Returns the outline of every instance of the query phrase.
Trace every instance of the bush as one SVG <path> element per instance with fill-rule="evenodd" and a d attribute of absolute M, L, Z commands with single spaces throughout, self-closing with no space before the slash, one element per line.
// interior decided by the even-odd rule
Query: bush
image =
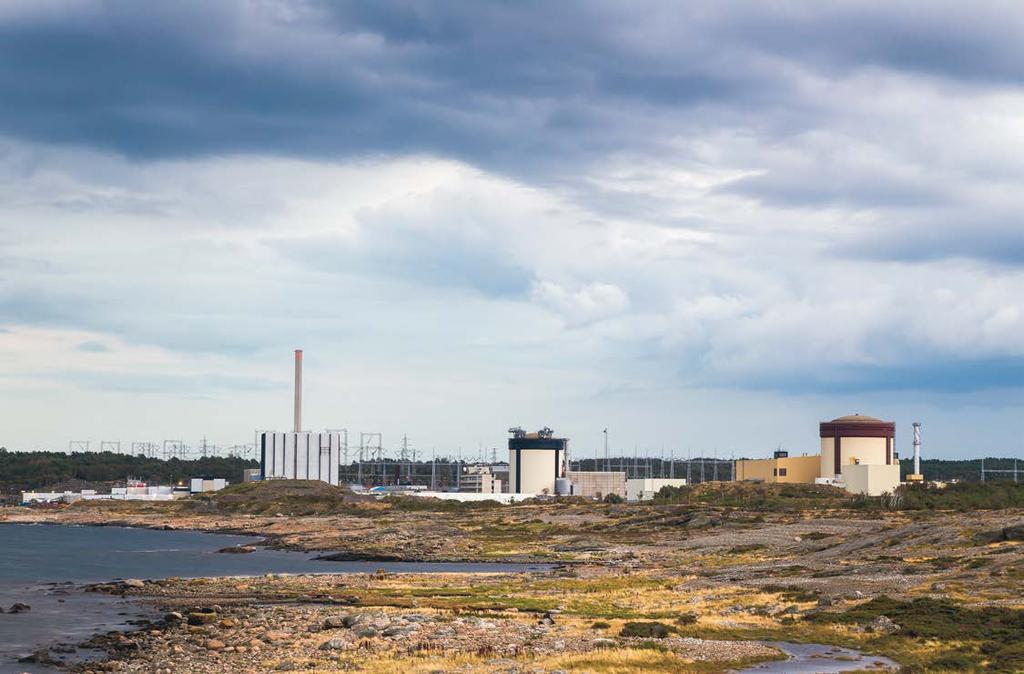
<path fill-rule="evenodd" d="M 698 620 L 699 616 L 695 613 L 690 612 L 686 612 L 679 615 L 675 620 L 676 624 L 685 626 L 695 624 Z"/>
<path fill-rule="evenodd" d="M 659 639 L 667 637 L 670 631 L 670 627 L 660 622 L 628 622 L 624 624 L 619 636 L 626 637 L 653 638 Z"/>
<path fill-rule="evenodd" d="M 609 623 L 602 621 L 596 621 L 591 625 L 591 629 L 597 630 L 600 629 L 607 629 L 611 627 Z"/>
<path fill-rule="evenodd" d="M 620 504 L 625 502 L 625 499 L 619 495 L 615 493 L 610 493 L 605 495 L 603 501 L 608 504 Z"/>

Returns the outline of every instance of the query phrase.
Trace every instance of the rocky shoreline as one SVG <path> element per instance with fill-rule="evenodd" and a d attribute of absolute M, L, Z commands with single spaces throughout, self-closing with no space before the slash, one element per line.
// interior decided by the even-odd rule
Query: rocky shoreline
<path fill-rule="evenodd" d="M 183 671 L 205 673 L 285 671 L 392 671 L 397 663 L 428 666 L 433 671 L 455 671 L 449 664 L 461 661 L 477 672 L 512 672 L 555 671 L 529 663 L 620 649 L 644 648 L 648 638 L 608 635 L 555 609 L 540 611 L 509 609 L 472 614 L 428 608 L 361 606 L 360 591 L 385 581 L 398 587 L 415 577 L 373 575 L 363 576 L 271 576 L 247 579 L 217 578 L 104 583 L 88 587 L 88 591 L 114 593 L 161 607 L 164 616 L 133 631 L 97 635 L 80 646 L 105 650 L 109 659 L 100 663 L 83 663 L 70 668 L 74 672 L 155 672 L 159 674 Z M 746 662 L 779 658 L 779 651 L 757 641 L 711 640 L 674 636 L 660 640 L 658 647 L 689 662 Z M 464 582 L 459 575 L 448 575 L 446 582 Z M 339 587 L 356 594 L 339 597 Z"/>

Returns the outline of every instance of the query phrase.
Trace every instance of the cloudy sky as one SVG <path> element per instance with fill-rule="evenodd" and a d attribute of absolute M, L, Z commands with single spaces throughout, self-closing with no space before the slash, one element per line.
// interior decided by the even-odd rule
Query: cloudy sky
<path fill-rule="evenodd" d="M 926 453 L 939 457 L 1020 454 L 1024 396 L 1024 8 L 1017 2 L 400 2 L 204 1 L 169 3 L 13 0 L 0 7 L 0 444 L 16 449 L 65 448 L 74 440 L 246 442 L 255 428 L 290 428 L 292 348 L 306 349 L 307 425 L 382 432 L 389 448 L 406 432 L 419 449 L 443 451 L 501 445 L 508 425 L 553 426 L 583 455 L 599 446 L 605 426 L 616 448 L 764 456 L 777 446 L 815 452 L 818 421 L 857 411 L 897 421 L 897 448 L 908 454 L 911 420 L 923 421 Z"/>

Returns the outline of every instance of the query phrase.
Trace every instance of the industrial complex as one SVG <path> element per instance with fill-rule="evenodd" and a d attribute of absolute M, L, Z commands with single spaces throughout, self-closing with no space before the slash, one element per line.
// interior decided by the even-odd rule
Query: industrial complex
<path fill-rule="evenodd" d="M 364 485 L 361 462 L 357 489 L 374 489 L 377 494 L 402 493 L 460 500 L 492 499 L 507 502 L 537 497 L 575 496 L 599 499 L 613 495 L 629 501 L 649 500 L 665 486 L 687 486 L 688 479 L 674 476 L 675 460 L 669 477 L 639 474 L 635 469 L 609 470 L 596 470 L 573 469 L 568 438 L 558 437 L 548 426 L 532 433 L 518 426 L 509 428 L 508 461 L 467 464 L 460 461 L 455 464 L 454 484 L 448 483 L 449 489 L 438 489 L 436 465 L 432 466 L 430 485 L 416 485 L 411 470 L 404 477 L 400 464 L 392 480 L 384 467 L 379 471 L 387 485 Z M 779 448 L 769 459 L 741 459 L 729 462 L 728 480 L 770 483 L 831 484 L 853 493 L 875 496 L 894 491 L 901 481 L 895 438 L 896 424 L 858 413 L 819 423 L 819 454 L 794 456 Z M 294 430 L 289 433 L 257 431 L 256 442 L 261 460 L 261 479 L 308 479 L 340 484 L 340 458 L 343 447 L 347 456 L 347 435 L 337 431 L 313 432 L 302 430 L 302 350 L 295 351 Z M 914 423 L 915 473 L 907 476 L 908 481 L 919 480 L 920 424 Z M 718 463 L 716 459 L 714 480 L 718 480 Z M 372 481 L 374 471 L 365 473 Z"/>
<path fill-rule="evenodd" d="M 487 461 L 482 448 L 476 460 L 433 456 L 426 460 L 410 447 L 404 436 L 398 458 L 386 457 L 380 433 L 360 433 L 356 460 L 351 460 L 347 429 L 310 430 L 303 427 L 302 408 L 303 351 L 294 350 L 293 428 L 289 431 L 256 430 L 253 445 L 243 456 L 256 457 L 261 467 L 243 472 L 242 480 L 316 480 L 378 495 L 403 494 L 467 501 L 488 499 L 509 503 L 531 498 L 576 497 L 595 499 L 651 500 L 664 487 L 679 487 L 709 481 L 822 484 L 834 485 L 853 493 L 875 496 L 894 491 L 901 483 L 895 423 L 857 413 L 818 423 L 819 453 L 795 455 L 779 447 L 770 458 L 689 458 L 609 457 L 606 428 L 604 458 L 572 458 L 569 438 L 558 437 L 549 426 L 533 432 L 516 425 L 508 429 L 507 456 L 493 448 Z M 23 502 L 111 499 L 168 500 L 185 495 L 223 488 L 227 475 L 216 480 L 197 478 L 188 486 L 150 486 L 126 483 L 105 495 L 92 492 L 24 493 Z M 913 423 L 914 470 L 902 478 L 911 483 L 923 480 L 920 469 L 921 424 Z M 165 442 L 165 458 L 182 458 L 183 443 L 172 443 L 170 456 Z M 208 455 L 205 439 L 202 456 Z"/>

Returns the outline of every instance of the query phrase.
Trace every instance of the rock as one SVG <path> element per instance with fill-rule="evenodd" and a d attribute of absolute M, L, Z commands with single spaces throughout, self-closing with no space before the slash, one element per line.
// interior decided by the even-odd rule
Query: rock
<path fill-rule="evenodd" d="M 164 619 L 167 622 L 178 622 L 184 620 L 184 616 L 179 612 L 173 611 L 165 614 Z"/>
<path fill-rule="evenodd" d="M 263 635 L 263 640 L 269 642 L 288 641 L 292 639 L 292 634 L 287 632 L 275 630 L 268 630 Z"/>
<path fill-rule="evenodd" d="M 236 627 L 238 623 L 235 619 L 227 618 L 222 620 L 218 623 L 221 628 L 230 629 Z"/>
<path fill-rule="evenodd" d="M 348 616 L 330 616 L 325 619 L 322 625 L 323 629 L 337 629 L 347 627 L 345 621 Z"/>
<path fill-rule="evenodd" d="M 54 660 L 47 649 L 40 649 L 26 656 L 19 658 L 17 662 L 24 663 L 47 664 L 57 664 L 57 661 Z"/>
<path fill-rule="evenodd" d="M 216 551 L 217 553 L 228 554 L 246 554 L 253 553 L 257 550 L 253 547 L 245 545 L 240 545 L 238 546 L 231 546 L 220 549 Z"/>
<path fill-rule="evenodd" d="M 382 636 L 391 638 L 392 637 L 398 637 L 407 636 L 417 631 L 417 627 L 407 626 L 401 626 L 393 625 L 383 630 Z"/>
<path fill-rule="evenodd" d="M 1024 541 L 1024 522 L 1001 528 L 977 533 L 973 536 L 973 540 L 976 544 L 985 545 L 998 542 L 1007 541 Z"/>
<path fill-rule="evenodd" d="M 145 587 L 145 582 L 141 580 L 137 579 L 127 579 L 121 582 L 122 587 L 131 588 L 141 588 Z"/>
<path fill-rule="evenodd" d="M 349 644 L 350 643 L 340 638 L 333 638 L 323 643 L 319 646 L 319 650 L 344 650 L 348 648 Z"/>
<path fill-rule="evenodd" d="M 7 611 L 7 613 L 12 614 L 27 612 L 31 610 L 31 606 L 27 604 L 19 602 L 15 602 Z"/>
<path fill-rule="evenodd" d="M 357 629 L 355 633 L 357 637 L 362 638 L 373 638 L 378 636 L 378 630 L 373 627 L 363 627 L 358 629 Z"/>
<path fill-rule="evenodd" d="M 222 641 L 215 639 L 211 639 L 206 642 L 205 647 L 209 650 L 220 650 L 225 648 L 226 644 Z"/>
<path fill-rule="evenodd" d="M 218 616 L 215 612 L 211 611 L 202 612 L 198 611 L 189 613 L 188 620 L 188 625 L 203 625 L 210 624 L 216 621 Z"/>
<path fill-rule="evenodd" d="M 892 634 L 900 630 L 901 626 L 896 623 L 886 616 L 882 615 L 873 620 L 867 627 L 868 631 L 884 634 Z"/>

